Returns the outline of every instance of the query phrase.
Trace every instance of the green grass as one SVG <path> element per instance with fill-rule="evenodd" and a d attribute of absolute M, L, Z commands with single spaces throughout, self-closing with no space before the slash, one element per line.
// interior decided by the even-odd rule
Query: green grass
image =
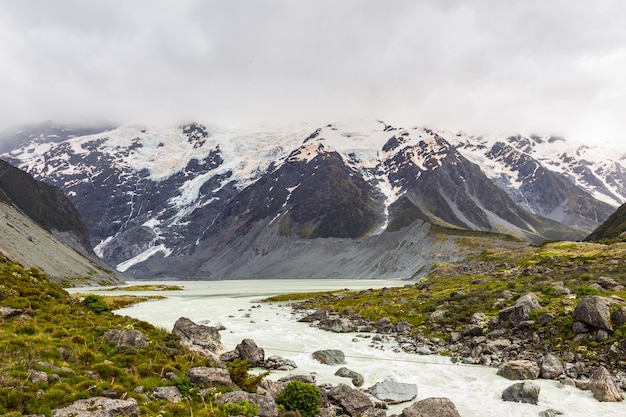
<path fill-rule="evenodd" d="M 208 359 L 192 354 L 178 342 L 178 338 L 166 330 L 155 327 L 145 322 L 109 313 L 104 309 L 98 314 L 69 294 L 37 269 L 26 269 L 0 257 L 0 306 L 24 309 L 25 315 L 0 321 L 0 414 L 42 414 L 50 417 L 52 409 L 68 405 L 76 400 L 100 395 L 106 390 L 115 389 L 120 396 L 136 398 L 144 415 L 179 416 L 185 415 L 222 417 L 226 414 L 214 403 L 211 395 L 201 397 L 197 388 L 191 391 L 183 404 L 169 404 L 164 401 L 148 401 L 134 390 L 139 386 L 147 390 L 162 385 L 175 385 L 177 381 L 168 381 L 163 378 L 170 371 L 180 376 L 193 366 L 212 366 Z M 101 337 L 108 329 L 134 329 L 142 331 L 150 342 L 144 349 L 124 346 L 115 347 Z M 48 372 L 48 383 L 33 380 L 33 370 Z"/>

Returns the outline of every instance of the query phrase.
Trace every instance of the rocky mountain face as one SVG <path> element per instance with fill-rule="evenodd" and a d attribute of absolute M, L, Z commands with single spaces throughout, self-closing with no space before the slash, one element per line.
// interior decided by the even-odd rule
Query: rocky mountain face
<path fill-rule="evenodd" d="M 224 278 L 332 277 L 405 278 L 427 267 L 436 254 L 448 260 L 459 256 L 452 237 L 435 239 L 430 226 L 511 234 L 525 240 L 581 239 L 609 216 L 626 198 L 626 160 L 615 153 L 568 145 L 562 138 L 516 137 L 492 139 L 418 127 L 398 128 L 379 122 L 348 125 L 328 125 L 312 131 L 305 126 L 280 130 L 228 131 L 193 123 L 179 127 L 127 126 L 86 135 L 58 134 L 48 142 L 44 131 L 1 156 L 37 177 L 64 190 L 86 222 L 97 255 L 136 278 L 173 277 Z"/>
<path fill-rule="evenodd" d="M 0 241 L 0 254 L 26 267 L 36 267 L 44 271 L 52 278 L 66 285 L 72 285 L 100 283 L 115 283 L 120 281 L 115 272 L 93 253 L 87 230 L 78 212 L 66 196 L 56 187 L 36 180 L 27 173 L 12 166 L 4 161 L 0 161 L 0 214 L 4 219 L 0 224 L 0 232 L 3 237 Z"/>

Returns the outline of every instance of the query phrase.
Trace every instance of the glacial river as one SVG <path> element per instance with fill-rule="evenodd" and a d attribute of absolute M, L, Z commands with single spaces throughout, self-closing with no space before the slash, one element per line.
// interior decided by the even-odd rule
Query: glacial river
<path fill-rule="evenodd" d="M 517 381 L 511 381 L 496 375 L 496 369 L 483 366 L 452 364 L 449 358 L 435 355 L 425 356 L 398 352 L 393 345 L 376 343 L 364 334 L 338 334 L 319 330 L 306 323 L 298 323 L 288 307 L 258 302 L 264 297 L 284 293 L 321 291 L 341 289 L 361 289 L 400 286 L 405 282 L 372 280 L 236 280 L 232 281 L 209 281 L 153 282 L 157 284 L 172 284 L 182 286 L 185 290 L 153 293 L 141 292 L 137 295 L 163 295 L 166 299 L 141 303 L 115 312 L 152 323 L 170 331 L 178 318 L 186 317 L 198 323 L 212 325 L 221 324 L 226 328 L 221 333 L 223 343 L 231 350 L 245 338 L 250 338 L 265 350 L 266 357 L 274 355 L 293 360 L 299 367 L 290 373 L 315 374 L 318 383 L 351 384 L 349 379 L 333 376 L 338 368 L 320 364 L 310 357 L 312 352 L 322 349 L 341 349 L 346 355 L 346 367 L 363 375 L 365 379 L 364 387 L 369 387 L 392 376 L 396 381 L 416 384 L 418 388 L 418 400 L 430 397 L 446 397 L 453 401 L 462 417 L 536 417 L 542 411 L 549 409 L 557 410 L 567 417 L 610 416 L 626 416 L 626 403 L 602 403 L 595 400 L 590 392 L 562 385 L 558 381 L 536 380 L 541 388 L 538 405 L 507 402 L 501 400 L 501 392 Z M 410 402 L 390 407 L 388 414 L 400 413 Z M 278 379 L 288 373 L 273 371 L 269 378 Z M 75 288 L 71 292 L 86 292 L 86 288 Z M 98 294 L 109 294 L 98 290 Z"/>

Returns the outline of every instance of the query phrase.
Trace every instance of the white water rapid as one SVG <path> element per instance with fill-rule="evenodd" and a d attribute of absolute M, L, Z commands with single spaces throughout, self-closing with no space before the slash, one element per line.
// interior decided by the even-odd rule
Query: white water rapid
<path fill-rule="evenodd" d="M 496 375 L 496 369 L 481 366 L 452 364 L 447 356 L 426 356 L 397 352 L 393 345 L 373 343 L 368 334 L 340 334 L 322 331 L 307 324 L 297 322 L 289 307 L 259 302 L 262 298 L 282 293 L 321 291 L 341 289 L 362 289 L 388 287 L 406 284 L 395 281 L 346 280 L 239 280 L 235 281 L 209 281 L 153 282 L 157 284 L 173 284 L 182 286 L 185 290 L 150 293 L 133 293 L 140 295 L 165 295 L 166 299 L 141 303 L 115 312 L 143 320 L 171 331 L 177 318 L 186 317 L 200 324 L 222 324 L 227 329 L 221 332 L 223 343 L 231 350 L 245 338 L 250 338 L 265 350 L 266 357 L 274 355 L 293 360 L 299 367 L 290 373 L 317 375 L 317 383 L 351 384 L 349 379 L 333 376 L 338 367 L 323 365 L 310 358 L 312 352 L 323 349 L 340 349 L 346 354 L 346 367 L 364 375 L 366 388 L 391 376 L 398 382 L 415 383 L 418 388 L 418 400 L 430 397 L 446 397 L 453 401 L 462 417 L 536 417 L 542 410 L 555 409 L 566 417 L 609 416 L 615 417 L 626 416 L 626 403 L 602 403 L 595 400 L 590 392 L 562 385 L 558 381 L 536 380 L 541 388 L 538 405 L 507 402 L 501 400 L 502 391 L 515 382 Z M 387 414 L 399 414 L 410 402 L 390 407 Z M 92 291 L 98 294 L 108 294 L 95 288 L 75 288 L 72 292 Z M 269 378 L 278 379 L 288 373 L 273 371 Z"/>

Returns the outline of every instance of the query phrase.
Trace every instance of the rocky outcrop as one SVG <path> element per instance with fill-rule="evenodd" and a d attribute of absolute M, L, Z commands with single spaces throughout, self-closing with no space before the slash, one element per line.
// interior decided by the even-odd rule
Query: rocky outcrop
<path fill-rule="evenodd" d="M 416 402 L 402 411 L 401 417 L 461 417 L 453 402 L 446 398 L 439 398 L 435 397 L 433 398 L 429 398 Z"/>
<path fill-rule="evenodd" d="M 196 324 L 191 320 L 182 316 L 175 322 L 172 333 L 179 337 L 182 344 L 190 347 L 193 352 L 218 360 L 216 355 L 223 353 L 228 349 L 221 343 L 221 338 L 218 328 L 214 327 Z"/>
<path fill-rule="evenodd" d="M 219 404 L 234 403 L 239 403 L 243 401 L 247 401 L 258 406 L 259 408 L 258 417 L 278 417 L 278 409 L 274 400 L 270 397 L 262 395 L 244 392 L 245 391 L 233 391 L 221 395 L 219 399 Z"/>
<path fill-rule="evenodd" d="M 599 401 L 612 402 L 616 402 L 623 401 L 623 397 L 620 389 L 617 385 L 614 379 L 607 370 L 607 369 L 601 366 L 597 368 L 592 375 L 589 382 L 589 388 L 592 392 L 594 397 Z"/>
<path fill-rule="evenodd" d="M 142 348 L 147 346 L 148 344 L 146 337 L 142 331 L 136 330 L 116 329 L 112 329 L 105 332 L 102 337 L 111 343 L 117 346 L 123 346 L 121 345 L 131 346 L 137 348 Z"/>
<path fill-rule="evenodd" d="M 58 409 L 52 411 L 52 417 L 117 417 L 121 416 L 132 417 L 140 417 L 140 410 L 136 400 L 132 399 L 124 400 L 101 397 L 95 397 L 93 398 L 79 400 L 67 407 Z"/>
<path fill-rule="evenodd" d="M 417 385 L 413 384 L 396 382 L 392 377 L 377 383 L 368 389 L 369 393 L 378 399 L 390 404 L 396 404 L 410 401 L 417 397 Z"/>
<path fill-rule="evenodd" d="M 359 387 L 363 385 L 364 381 L 364 380 L 363 376 L 359 373 L 351 370 L 345 367 L 342 367 L 336 371 L 335 376 L 338 376 L 351 379 L 353 384 L 355 387 Z"/>
<path fill-rule="evenodd" d="M 540 373 L 540 369 L 536 362 L 527 360 L 516 360 L 510 361 L 504 363 L 497 373 L 498 375 L 511 380 L 528 380 L 537 379 Z"/>
<path fill-rule="evenodd" d="M 603 297 L 595 295 L 590 295 L 582 298 L 578 303 L 574 311 L 575 318 L 579 321 L 588 325 L 594 328 L 613 332 L 613 326 L 611 320 L 610 306 L 608 300 Z"/>
<path fill-rule="evenodd" d="M 540 386 L 534 382 L 530 381 L 526 381 L 514 384 L 505 389 L 502 395 L 502 399 L 505 401 L 527 403 L 534 404 L 536 405 L 538 401 L 540 390 Z"/>
<path fill-rule="evenodd" d="M 337 365 L 345 364 L 345 354 L 340 350 L 329 349 L 325 350 L 321 350 L 317 351 L 312 354 L 312 358 L 323 364 L 330 365 L 330 366 Z"/>

